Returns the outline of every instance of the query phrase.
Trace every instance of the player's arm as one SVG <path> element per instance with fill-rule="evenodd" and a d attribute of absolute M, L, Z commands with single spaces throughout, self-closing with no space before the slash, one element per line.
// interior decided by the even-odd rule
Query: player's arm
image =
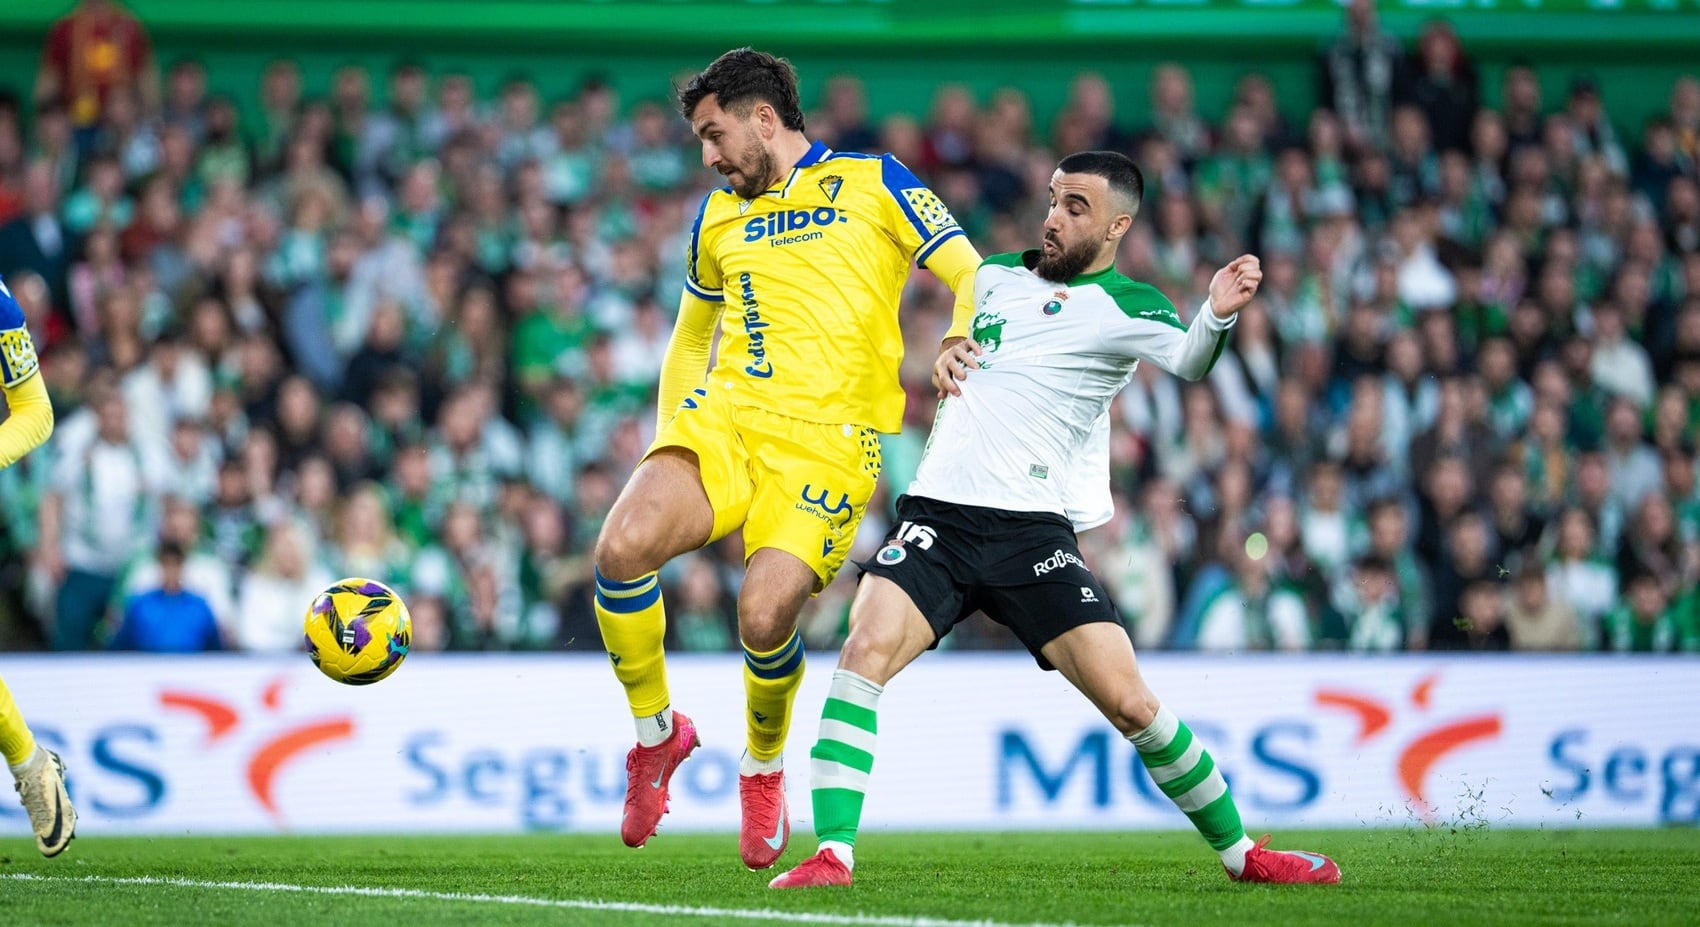
<path fill-rule="evenodd" d="M 943 202 L 894 156 L 887 154 L 880 158 L 882 184 L 890 198 L 889 227 L 897 241 L 911 253 L 916 261 L 950 287 L 955 295 L 952 324 L 946 336 L 946 343 L 967 336 L 974 306 L 974 277 L 981 263 L 981 257 Z"/>
<path fill-rule="evenodd" d="M 975 309 L 975 277 L 982 259 L 964 234 L 942 243 L 928 267 L 933 273 L 950 285 L 955 295 L 952 323 L 940 345 L 940 353 L 934 364 L 933 382 L 939 398 L 961 393 L 957 381 L 966 377 L 967 371 L 978 368 L 979 346 L 968 338 Z"/>
<path fill-rule="evenodd" d="M 1263 275 L 1257 257 L 1243 255 L 1215 273 L 1210 286 L 1210 295 L 1189 326 L 1183 330 L 1154 325 L 1139 347 L 1139 353 L 1166 371 L 1188 380 L 1199 380 L 1211 371 L 1226 344 L 1229 330 L 1237 319 L 1238 313 L 1254 296 Z"/>
<path fill-rule="evenodd" d="M 687 289 L 682 295 L 677 319 L 666 350 L 659 377 L 657 416 L 658 428 L 669 423 L 689 392 L 701 385 L 705 377 L 712 348 L 714 332 L 719 320 L 723 304 L 703 299 Z"/>
<path fill-rule="evenodd" d="M 940 397 L 959 392 L 955 375 L 941 375 L 952 352 L 967 352 L 970 362 L 977 349 L 967 338 L 974 312 L 976 272 L 982 262 L 980 256 L 943 202 L 897 159 L 889 153 L 880 158 L 881 178 L 884 189 L 889 194 L 887 224 L 897 242 L 911 253 L 917 262 L 950 287 L 954 295 L 952 322 L 941 342 L 941 354 L 935 361 L 933 383 Z M 957 369 L 952 362 L 948 369 Z"/>
<path fill-rule="evenodd" d="M 981 257 L 965 235 L 960 234 L 943 242 L 928 260 L 926 266 L 937 277 L 951 287 L 955 297 L 951 324 L 944 339 L 944 347 L 968 336 L 975 309 L 975 274 L 981 263 Z"/>
<path fill-rule="evenodd" d="M 51 403 L 40 375 L 35 350 L 21 313 L 0 283 L 0 293 L 6 301 L 4 307 L 18 324 L 0 331 L 0 388 L 4 393 L 9 415 L 0 425 L 0 469 L 8 467 L 45 442 L 53 430 L 54 418 Z"/>
<path fill-rule="evenodd" d="M 55 421 L 50 399 L 40 376 L 36 375 L 4 390 L 9 415 L 5 421 L 0 423 L 0 470 L 8 467 L 45 442 L 52 433 Z"/>
<path fill-rule="evenodd" d="M 962 393 L 959 381 L 966 379 L 969 370 L 979 369 L 978 357 L 981 353 L 981 347 L 969 337 L 975 305 L 984 295 L 979 273 L 976 268 L 966 305 L 959 292 L 957 299 L 951 327 L 941 344 L 940 351 L 933 364 L 932 381 L 939 399 Z"/>
<path fill-rule="evenodd" d="M 724 304 L 720 271 L 712 256 L 712 243 L 704 240 L 704 219 L 716 194 L 712 190 L 704 196 L 692 226 L 687 244 L 685 284 L 676 321 L 664 357 L 658 385 L 657 428 L 669 423 L 690 391 L 700 386 L 704 380 L 712 350 L 714 335 Z"/>

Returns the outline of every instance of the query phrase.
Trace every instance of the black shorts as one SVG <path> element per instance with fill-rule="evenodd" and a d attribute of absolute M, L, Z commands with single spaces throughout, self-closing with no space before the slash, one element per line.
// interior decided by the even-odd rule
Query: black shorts
<path fill-rule="evenodd" d="M 1102 585 L 1083 563 L 1072 526 L 1063 516 L 1048 513 L 1010 512 L 905 495 L 897 500 L 897 519 L 883 546 L 871 559 L 856 562 L 862 571 L 890 580 L 904 590 L 935 630 L 934 647 L 958 623 L 979 610 L 1012 631 L 1045 670 L 1055 669 L 1040 653 L 1043 646 L 1075 627 L 1096 622 L 1121 622 Z"/>

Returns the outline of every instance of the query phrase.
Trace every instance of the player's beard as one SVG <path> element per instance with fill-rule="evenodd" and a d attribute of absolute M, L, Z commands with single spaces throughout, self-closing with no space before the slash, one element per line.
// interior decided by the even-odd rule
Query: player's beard
<path fill-rule="evenodd" d="M 1059 283 L 1066 283 L 1081 274 L 1092 264 L 1098 253 L 1097 243 L 1089 240 L 1079 242 L 1071 247 L 1064 247 L 1053 237 L 1052 242 L 1058 249 L 1048 255 L 1041 249 L 1040 256 L 1033 269 L 1042 279 Z"/>
<path fill-rule="evenodd" d="M 751 134 L 749 141 L 751 152 L 747 158 L 733 166 L 739 178 L 731 183 L 734 192 L 740 197 L 747 200 L 756 198 L 765 192 L 778 173 L 776 160 L 771 151 Z"/>

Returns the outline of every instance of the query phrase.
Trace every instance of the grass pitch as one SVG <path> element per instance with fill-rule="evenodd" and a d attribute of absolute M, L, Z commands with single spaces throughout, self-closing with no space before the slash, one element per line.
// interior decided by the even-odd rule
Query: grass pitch
<path fill-rule="evenodd" d="M 751 874 L 737 861 L 735 836 L 661 835 L 642 851 L 627 850 L 612 836 L 426 837 L 80 838 L 62 858 L 44 861 L 23 839 L 0 840 L 0 922 L 21 925 L 186 925 L 497 924 L 645 925 L 862 924 L 871 927 L 961 927 L 975 921 L 1000 925 L 1056 924 L 1203 927 L 1207 925 L 1582 924 L 1669 925 L 1700 923 L 1700 830 L 1473 830 L 1411 829 L 1281 833 L 1274 846 L 1326 852 L 1340 861 L 1341 886 L 1252 887 L 1230 883 L 1203 842 L 1193 833 L 864 834 L 858 845 L 856 885 L 848 890 L 771 891 L 765 882 L 812 851 L 813 839 L 800 834 L 776 870 Z"/>

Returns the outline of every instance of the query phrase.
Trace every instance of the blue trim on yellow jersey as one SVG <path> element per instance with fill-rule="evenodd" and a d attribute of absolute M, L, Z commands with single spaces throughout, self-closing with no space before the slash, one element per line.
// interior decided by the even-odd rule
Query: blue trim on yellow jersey
<path fill-rule="evenodd" d="M 686 288 L 699 298 L 708 301 L 723 301 L 723 297 L 718 290 L 709 290 L 701 286 L 697 280 L 697 268 L 700 251 L 700 236 L 703 219 L 709 204 L 717 191 L 710 191 L 703 199 L 689 235 L 687 249 L 687 265 Z M 730 193 L 730 186 L 719 189 Z"/>
<path fill-rule="evenodd" d="M 22 310 L 2 281 L 0 281 L 0 388 L 11 390 L 19 386 L 36 374 L 39 369 L 39 363 L 27 326 L 27 320 Z"/>
<path fill-rule="evenodd" d="M 685 282 L 685 288 L 694 297 L 707 302 L 724 302 L 724 296 L 722 291 L 706 291 L 687 278 Z"/>
<path fill-rule="evenodd" d="M 800 169 L 811 166 L 834 154 L 824 142 L 816 140 L 805 154 L 793 167 Z"/>
<path fill-rule="evenodd" d="M 924 243 L 930 239 L 932 233 L 911 206 L 903 193 L 904 189 L 925 188 L 924 184 L 895 157 L 888 153 L 880 156 L 882 183 Z"/>
<path fill-rule="evenodd" d="M 787 195 L 803 169 L 814 165 L 831 156 L 833 151 L 821 141 L 815 141 L 804 155 L 794 166 L 790 172 L 786 182 L 778 192 L 779 197 L 783 198 Z"/>
<path fill-rule="evenodd" d="M 21 308 L 12 296 L 2 280 L 0 280 L 0 331 L 25 328 L 26 320 Z"/>
<path fill-rule="evenodd" d="M 916 260 L 922 267 L 926 267 L 926 260 L 945 242 L 956 236 L 965 236 L 965 232 L 958 226 L 941 233 L 934 241 L 924 247 L 917 253 Z"/>

